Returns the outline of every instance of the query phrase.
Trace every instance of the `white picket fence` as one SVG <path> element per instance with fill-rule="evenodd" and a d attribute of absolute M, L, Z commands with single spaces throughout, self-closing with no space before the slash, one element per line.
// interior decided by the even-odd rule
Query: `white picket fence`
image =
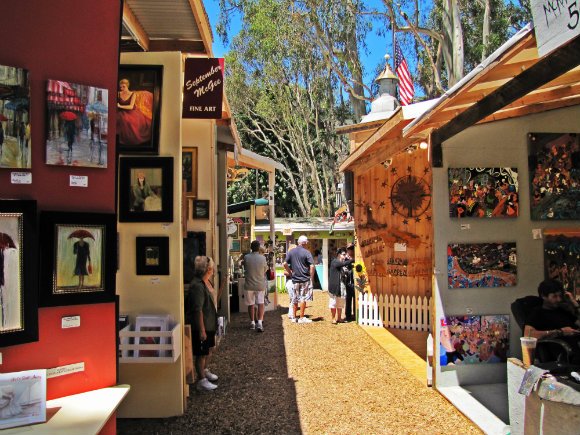
<path fill-rule="evenodd" d="M 368 292 L 364 294 L 359 293 L 358 298 L 358 323 L 362 325 L 385 327 L 420 331 L 428 331 L 430 323 L 429 309 L 430 305 L 430 298 L 424 297 L 416 297 L 393 295 L 375 295 Z"/>

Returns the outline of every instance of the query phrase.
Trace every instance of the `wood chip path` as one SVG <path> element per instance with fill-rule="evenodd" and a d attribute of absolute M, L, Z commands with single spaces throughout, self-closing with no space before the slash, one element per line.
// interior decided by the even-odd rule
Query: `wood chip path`
<path fill-rule="evenodd" d="M 279 295 L 280 309 L 266 313 L 264 334 L 249 330 L 247 314 L 234 314 L 226 335 L 210 363 L 210 369 L 220 376 L 217 391 L 200 393 L 192 390 L 184 416 L 165 419 L 118 419 L 118 435 L 151 434 L 167 435 L 196 434 L 445 434 L 451 433 L 481 434 L 476 427 L 440 395 L 412 376 L 365 332 L 354 323 L 332 325 L 329 320 L 328 297 L 325 292 L 315 292 L 315 299 L 307 309 L 307 315 L 315 321 L 310 324 L 291 324 L 286 316 L 288 303 L 286 295 Z"/>

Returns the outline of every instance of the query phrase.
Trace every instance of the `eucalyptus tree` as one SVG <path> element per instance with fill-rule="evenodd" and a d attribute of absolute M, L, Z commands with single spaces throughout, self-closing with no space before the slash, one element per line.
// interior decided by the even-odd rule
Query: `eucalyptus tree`
<path fill-rule="evenodd" d="M 310 45 L 304 35 L 304 21 L 295 11 L 293 3 L 273 0 L 257 0 L 244 4 L 244 23 L 241 31 L 232 41 L 232 50 L 226 58 L 226 88 L 242 138 L 252 143 L 254 149 L 285 164 L 287 171 L 279 173 L 279 182 L 287 192 L 291 192 L 296 205 L 303 216 L 310 216 L 315 210 L 322 215 L 332 215 L 334 208 L 334 196 L 338 179 L 337 164 L 347 153 L 345 139 L 335 134 L 335 126 L 341 122 L 337 118 L 340 99 L 338 93 L 339 87 L 335 76 L 317 48 Z"/>

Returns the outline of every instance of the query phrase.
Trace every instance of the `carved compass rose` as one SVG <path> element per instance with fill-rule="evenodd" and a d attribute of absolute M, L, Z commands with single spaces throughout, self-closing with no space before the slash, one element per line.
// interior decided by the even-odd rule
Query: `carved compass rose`
<path fill-rule="evenodd" d="M 392 188 L 390 197 L 393 211 L 406 218 L 415 218 L 422 215 L 429 207 L 431 199 L 430 185 L 421 178 L 410 174 L 401 177 L 395 182 Z"/>

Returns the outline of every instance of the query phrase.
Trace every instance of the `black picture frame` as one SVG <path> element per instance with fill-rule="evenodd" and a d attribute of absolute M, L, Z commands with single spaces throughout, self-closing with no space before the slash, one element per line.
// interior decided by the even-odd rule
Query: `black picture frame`
<path fill-rule="evenodd" d="M 193 207 L 192 214 L 193 219 L 209 219 L 209 210 L 210 200 L 197 200 L 197 199 L 193 201 Z"/>
<path fill-rule="evenodd" d="M 42 282 L 39 293 L 39 305 L 43 307 L 115 302 L 117 258 L 116 214 L 55 211 L 45 211 L 40 214 L 41 247 L 41 274 Z"/>
<path fill-rule="evenodd" d="M 121 106 L 133 106 L 133 109 L 123 109 L 117 106 L 117 129 L 116 144 L 118 153 L 143 154 L 158 154 L 159 144 L 163 65 L 119 65 L 117 101 Z M 128 90 L 135 94 L 135 100 L 131 105 L 133 94 L 124 101 L 120 95 L 121 83 L 124 79 L 129 81 Z M 139 128 L 124 129 L 124 125 L 139 124 Z M 150 133 L 142 134 L 143 130 Z"/>
<path fill-rule="evenodd" d="M 169 237 L 136 237 L 136 275 L 169 275 Z"/>
<path fill-rule="evenodd" d="M 38 341 L 38 275 L 37 271 L 38 257 L 38 245 L 37 206 L 35 200 L 0 200 L 0 250 L 2 266 L 0 292 L 1 297 L 0 310 L 0 347 L 8 346 Z M 14 293 L 21 298 L 18 306 L 8 306 L 8 301 L 15 301 L 8 292 Z M 11 308 L 10 312 L 5 312 Z"/>
<path fill-rule="evenodd" d="M 173 170 L 174 164 L 173 157 L 119 157 L 119 222 L 173 222 Z M 140 191 L 137 185 L 140 175 L 145 176 Z"/>
<path fill-rule="evenodd" d="M 202 255 L 206 255 L 206 232 L 187 232 L 187 237 L 183 239 L 183 270 L 184 284 L 189 284 L 194 277 L 194 263 L 195 257 Z"/>

